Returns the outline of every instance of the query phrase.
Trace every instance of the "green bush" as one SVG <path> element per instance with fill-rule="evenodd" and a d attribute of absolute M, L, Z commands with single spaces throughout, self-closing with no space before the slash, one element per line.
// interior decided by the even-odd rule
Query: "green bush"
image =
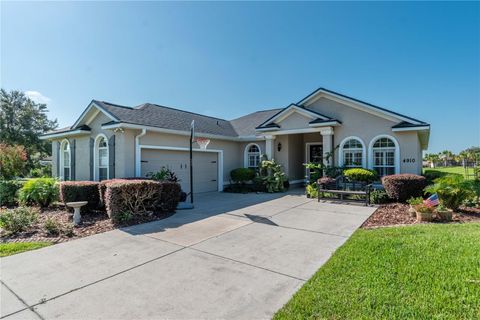
<path fill-rule="evenodd" d="M 59 183 L 60 201 L 66 205 L 67 202 L 88 201 L 87 205 L 81 208 L 83 212 L 98 209 L 100 204 L 99 182 L 91 181 L 64 181 Z"/>
<path fill-rule="evenodd" d="M 383 204 L 391 202 L 391 200 L 385 190 L 373 190 L 370 194 L 370 202 L 374 204 Z"/>
<path fill-rule="evenodd" d="M 343 174 L 351 181 L 358 181 L 363 182 L 370 183 L 378 179 L 378 175 L 375 171 L 362 168 L 350 168 L 352 169 L 348 169 L 344 170 Z"/>
<path fill-rule="evenodd" d="M 17 204 L 17 191 L 22 187 L 22 183 L 18 180 L 0 180 L 0 206 L 12 206 Z"/>
<path fill-rule="evenodd" d="M 155 172 L 151 172 L 147 174 L 147 177 L 157 181 L 163 181 L 178 182 L 178 179 L 175 173 L 169 169 L 165 167 L 162 167 L 160 171 Z"/>
<path fill-rule="evenodd" d="M 253 169 L 249 168 L 239 168 L 232 170 L 230 173 L 231 179 L 236 183 L 244 184 L 245 183 L 249 181 L 252 181 L 255 177 L 255 172 Z"/>
<path fill-rule="evenodd" d="M 276 192 L 283 192 L 285 189 L 285 181 L 287 180 L 280 164 L 279 164 L 273 159 L 271 160 L 262 160 L 260 167 L 260 176 L 265 187 L 267 192 L 271 193 Z"/>
<path fill-rule="evenodd" d="M 19 199 L 22 204 L 33 205 L 31 204 L 39 205 L 43 208 L 48 207 L 52 202 L 57 200 L 59 191 L 56 179 L 50 178 L 35 178 L 27 181 L 19 191 Z"/>
<path fill-rule="evenodd" d="M 470 199 L 474 199 L 476 196 L 475 189 L 475 185 L 473 181 L 465 180 L 463 176 L 457 175 L 448 175 L 443 177 L 436 179 L 434 184 L 427 187 L 425 191 L 432 194 L 437 193 L 440 200 L 446 207 L 453 210 L 457 210 L 461 204 Z"/>
<path fill-rule="evenodd" d="M 128 224 L 133 218 L 134 216 L 132 212 L 128 211 L 122 211 L 115 215 L 113 220 L 115 224 L 122 225 Z"/>
<path fill-rule="evenodd" d="M 313 184 L 308 184 L 306 187 L 306 191 L 307 195 L 311 198 L 317 198 L 318 196 L 318 188 L 316 183 L 311 183 Z"/>
<path fill-rule="evenodd" d="M 0 227 L 4 229 L 9 232 L 14 233 L 20 232 L 26 230 L 38 220 L 38 210 L 34 208 L 23 207 L 19 207 L 14 209 L 8 209 L 0 211 Z"/>
<path fill-rule="evenodd" d="M 412 197 L 406 201 L 409 205 L 413 206 L 418 205 L 423 203 L 423 198 L 421 197 Z"/>
<path fill-rule="evenodd" d="M 59 222 L 58 222 L 54 219 L 50 217 L 46 219 L 46 220 L 44 223 L 44 227 L 48 235 L 53 236 L 58 236 L 61 232 L 61 226 Z"/>

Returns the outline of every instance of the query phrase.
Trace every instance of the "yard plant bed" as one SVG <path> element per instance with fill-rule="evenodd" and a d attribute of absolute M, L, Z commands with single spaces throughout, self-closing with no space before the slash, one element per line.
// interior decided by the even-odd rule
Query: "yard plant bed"
<path fill-rule="evenodd" d="M 416 217 L 411 217 L 408 211 L 409 207 L 408 205 L 400 203 L 392 203 L 388 204 L 380 205 L 378 209 L 366 220 L 362 226 L 362 228 L 373 228 L 390 226 L 405 225 L 418 224 Z M 476 222 L 474 221 L 480 222 L 480 208 L 473 208 L 461 207 L 458 213 L 453 213 L 453 220 L 449 223 Z M 433 223 L 443 223 L 436 217 L 434 217 Z"/>
<path fill-rule="evenodd" d="M 93 211 L 86 213 L 82 213 L 81 218 L 81 224 L 73 228 L 73 214 L 64 208 L 64 206 L 59 204 L 43 210 L 39 213 L 37 222 L 25 231 L 12 234 L 1 233 L 0 242 L 19 242 L 42 241 L 49 241 L 55 243 L 62 242 L 112 230 L 121 227 L 144 223 L 162 219 L 170 215 L 165 213 L 153 213 L 142 215 L 133 215 L 132 219 L 126 223 L 120 224 L 115 224 L 108 216 L 105 212 L 99 211 Z M 59 234 L 49 234 L 44 227 L 45 223 L 48 219 L 52 219 L 57 222 L 60 230 Z"/>
<path fill-rule="evenodd" d="M 359 229 L 352 236 L 330 259 L 294 296 L 275 316 L 274 319 L 480 319 L 480 223 L 457 224 L 422 224 L 398 228 Z"/>

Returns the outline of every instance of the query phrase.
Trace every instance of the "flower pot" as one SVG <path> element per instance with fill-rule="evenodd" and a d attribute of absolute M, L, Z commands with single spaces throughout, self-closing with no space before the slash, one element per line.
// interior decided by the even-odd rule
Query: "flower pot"
<path fill-rule="evenodd" d="M 409 213 L 412 218 L 416 217 L 417 214 L 415 209 L 414 207 L 410 205 L 409 209 L 408 210 Z"/>
<path fill-rule="evenodd" d="M 416 211 L 416 215 L 418 223 L 419 222 L 431 222 L 433 219 L 433 213 L 431 212 L 422 212 Z"/>
<path fill-rule="evenodd" d="M 448 222 L 452 221 L 452 211 L 446 210 L 444 211 L 437 211 L 436 213 L 439 219 L 443 221 Z"/>

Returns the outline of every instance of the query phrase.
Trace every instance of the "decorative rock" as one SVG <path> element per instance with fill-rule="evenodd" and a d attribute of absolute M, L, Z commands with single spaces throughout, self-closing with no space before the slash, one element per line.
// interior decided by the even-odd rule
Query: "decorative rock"
<path fill-rule="evenodd" d="M 88 203 L 88 201 L 80 201 L 76 202 L 69 202 L 65 204 L 69 207 L 75 208 L 74 209 L 73 221 L 75 226 L 79 225 L 81 220 L 80 208 Z"/>

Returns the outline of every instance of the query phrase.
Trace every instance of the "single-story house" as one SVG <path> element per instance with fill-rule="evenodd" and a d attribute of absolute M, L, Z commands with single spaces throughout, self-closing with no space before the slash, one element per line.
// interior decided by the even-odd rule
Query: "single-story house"
<path fill-rule="evenodd" d="M 231 170 L 240 167 L 257 167 L 262 154 L 277 161 L 282 165 L 290 183 L 302 183 L 309 173 L 302 164 L 309 162 L 330 161 L 329 165 L 349 167 L 362 167 L 376 170 L 381 175 L 400 173 L 411 173 L 420 174 L 422 169 L 422 151 L 428 147 L 430 124 L 324 88 L 319 88 L 304 98 L 283 108 L 257 111 L 233 120 L 222 119 L 149 103 L 131 107 L 95 100 L 91 102 L 72 126 L 47 133 L 41 138 L 52 141 L 52 174 L 63 180 L 100 180 L 111 178 L 142 176 L 159 170 L 165 165 L 180 177 L 183 190 L 189 190 L 189 139 L 191 121 L 195 121 L 196 137 L 211 139 L 207 149 L 203 151 L 195 143 L 193 156 L 194 178 L 194 191 L 199 192 L 223 190 L 223 186 L 229 183 Z"/>

